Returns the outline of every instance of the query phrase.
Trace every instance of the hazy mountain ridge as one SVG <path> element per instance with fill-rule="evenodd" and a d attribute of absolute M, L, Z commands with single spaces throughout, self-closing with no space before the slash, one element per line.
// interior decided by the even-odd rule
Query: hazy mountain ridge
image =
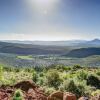
<path fill-rule="evenodd" d="M 71 51 L 67 54 L 65 55 L 68 57 L 77 57 L 82 58 L 94 55 L 100 55 L 100 48 L 79 48 L 81 49 L 76 49 Z"/>
<path fill-rule="evenodd" d="M 65 41 L 29 41 L 31 42 L 27 41 L 29 42 L 25 41 L 8 41 L 8 42 L 6 41 L 0 42 L 0 53 L 5 53 L 20 54 L 26 54 L 24 55 L 34 54 L 38 55 L 53 54 L 64 55 L 70 57 L 85 57 L 95 55 L 100 55 L 100 41 L 99 39 L 95 39 L 90 41 L 81 40 Z"/>
<path fill-rule="evenodd" d="M 83 45 L 92 46 L 97 46 L 95 45 L 100 46 L 100 39 L 96 39 L 92 40 L 88 41 L 90 40 L 73 40 L 59 41 L 25 41 L 11 40 L 5 40 L 2 42 L 14 43 L 23 44 L 27 44 L 40 45 L 45 45 L 49 46 L 50 45 L 63 46 L 85 46 Z"/>
<path fill-rule="evenodd" d="M 6 53 L 21 54 L 27 54 L 25 55 L 30 54 L 36 54 L 40 55 L 45 54 L 60 54 L 67 53 L 69 50 L 69 48 L 67 48 L 64 46 L 50 46 L 38 45 L 26 44 L 12 43 L 4 42 L 0 42 L 0 52 L 2 53 Z"/>

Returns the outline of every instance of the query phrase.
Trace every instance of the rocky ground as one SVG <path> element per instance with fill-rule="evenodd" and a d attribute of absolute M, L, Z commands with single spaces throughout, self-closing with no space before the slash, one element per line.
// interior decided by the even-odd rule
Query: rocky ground
<path fill-rule="evenodd" d="M 16 90 L 19 89 L 21 89 L 23 93 L 23 99 L 24 100 L 100 100 L 100 95 L 98 94 L 97 96 L 88 98 L 89 97 L 81 97 L 78 99 L 76 97 L 74 94 L 67 92 L 64 93 L 64 92 L 57 91 L 53 93 L 48 96 L 45 95 L 43 90 L 41 90 L 39 86 L 37 86 L 34 82 L 30 81 L 23 81 L 21 82 L 20 82 L 16 84 L 13 86 L 3 86 L 3 84 L 0 88 L 0 100 L 22 100 L 22 99 L 15 99 L 13 98 Z"/>

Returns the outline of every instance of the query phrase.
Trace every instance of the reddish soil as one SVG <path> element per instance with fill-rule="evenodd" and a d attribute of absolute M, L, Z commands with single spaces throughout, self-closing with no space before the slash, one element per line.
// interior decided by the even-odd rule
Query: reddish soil
<path fill-rule="evenodd" d="M 21 89 L 23 93 L 23 97 L 24 99 L 22 100 L 77 100 L 74 94 L 68 92 L 62 93 L 64 92 L 57 91 L 51 94 L 47 97 L 44 93 L 45 92 L 38 87 L 40 86 L 34 85 L 36 84 L 32 81 L 24 81 L 20 82 L 16 84 L 13 86 L 6 86 L 2 85 L 0 88 L 0 100 L 13 100 L 14 93 L 16 90 L 17 89 Z M 86 97 L 80 97 L 80 99 L 77 99 L 80 100 L 100 100 L 100 95 L 99 95 L 95 97 L 91 97 L 91 99 L 89 99 Z"/>

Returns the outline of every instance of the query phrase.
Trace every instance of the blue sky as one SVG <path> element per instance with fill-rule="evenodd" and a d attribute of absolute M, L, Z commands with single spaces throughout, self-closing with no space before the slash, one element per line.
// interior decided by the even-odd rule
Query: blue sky
<path fill-rule="evenodd" d="M 100 0 L 0 0 L 0 39 L 5 40 L 50 40 L 61 40 L 80 39 L 87 39 L 100 38 Z"/>

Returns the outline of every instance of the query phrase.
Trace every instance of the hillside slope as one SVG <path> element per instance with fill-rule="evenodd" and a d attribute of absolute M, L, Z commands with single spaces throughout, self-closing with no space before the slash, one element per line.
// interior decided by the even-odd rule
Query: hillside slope
<path fill-rule="evenodd" d="M 81 49 L 76 49 L 71 51 L 67 54 L 66 55 L 66 56 L 71 57 L 77 57 L 81 58 L 90 56 L 95 55 L 100 55 L 100 48 L 79 48 Z"/>
<path fill-rule="evenodd" d="M 66 53 L 70 51 L 70 48 L 69 47 L 61 46 L 47 46 L 39 45 L 25 44 L 11 43 L 4 42 L 0 42 L 0 53 L 5 53 L 20 54 L 25 54 L 23 55 L 32 54 L 37 54 L 41 55 L 48 54 L 61 54 Z"/>

